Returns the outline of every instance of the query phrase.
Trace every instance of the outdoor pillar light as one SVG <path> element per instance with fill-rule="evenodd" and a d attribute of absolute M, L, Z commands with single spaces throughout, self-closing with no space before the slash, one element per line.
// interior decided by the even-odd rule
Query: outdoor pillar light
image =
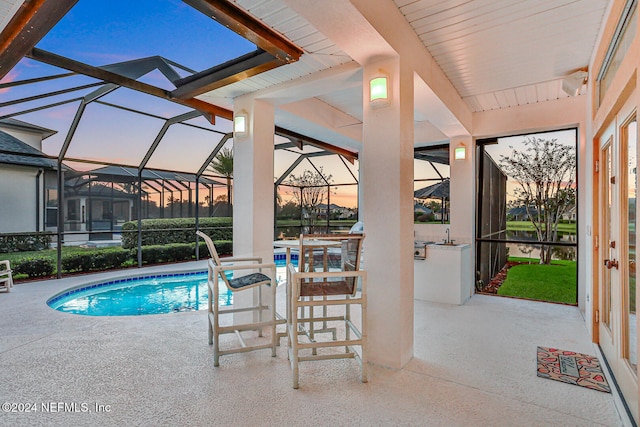
<path fill-rule="evenodd" d="M 465 160 L 466 158 L 466 147 L 461 141 L 456 148 L 454 150 L 454 159 L 457 160 Z"/>
<path fill-rule="evenodd" d="M 234 115 L 234 136 L 246 136 L 248 133 L 248 115 L 245 110 L 241 110 L 240 112 Z"/>
<path fill-rule="evenodd" d="M 389 76 L 381 71 L 370 79 L 370 103 L 372 107 L 376 107 L 385 106 L 389 104 Z"/>

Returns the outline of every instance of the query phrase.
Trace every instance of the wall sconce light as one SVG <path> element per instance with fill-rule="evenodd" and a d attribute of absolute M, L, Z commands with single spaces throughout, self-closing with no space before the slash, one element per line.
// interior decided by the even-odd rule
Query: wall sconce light
<path fill-rule="evenodd" d="M 562 89 L 567 95 L 572 96 L 578 96 L 582 88 L 587 81 L 588 75 L 587 71 L 578 71 L 564 77 L 562 81 Z"/>
<path fill-rule="evenodd" d="M 370 103 L 372 107 L 376 107 L 385 106 L 389 104 L 389 100 L 390 98 L 389 94 L 390 90 L 389 83 L 389 76 L 380 70 L 378 74 L 374 75 L 370 80 Z"/>
<path fill-rule="evenodd" d="M 465 160 L 466 158 L 466 147 L 462 142 L 458 144 L 454 150 L 454 159 L 457 160 Z"/>
<path fill-rule="evenodd" d="M 234 136 L 246 136 L 248 133 L 248 115 L 245 110 L 241 110 L 241 111 L 234 115 Z"/>

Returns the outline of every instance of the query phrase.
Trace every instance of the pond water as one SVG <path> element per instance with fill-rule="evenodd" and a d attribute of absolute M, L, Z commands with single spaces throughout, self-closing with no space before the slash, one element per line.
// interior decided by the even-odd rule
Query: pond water
<path fill-rule="evenodd" d="M 531 240 L 531 244 L 525 243 L 507 243 L 508 252 L 509 256 L 529 258 L 540 258 L 540 245 L 536 243 L 537 239 L 536 233 L 532 231 L 509 231 L 505 234 L 507 239 L 527 240 Z M 557 260 L 577 260 L 577 255 L 576 247 L 562 246 L 555 246 L 553 249 L 552 259 Z M 565 243 L 573 243 L 577 244 L 577 235 L 570 233 L 558 233 L 559 241 Z"/>

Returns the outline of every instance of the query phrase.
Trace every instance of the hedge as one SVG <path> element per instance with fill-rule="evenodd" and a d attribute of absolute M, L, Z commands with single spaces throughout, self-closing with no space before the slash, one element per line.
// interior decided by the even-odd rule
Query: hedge
<path fill-rule="evenodd" d="M 137 265 L 137 250 L 120 248 L 87 249 L 86 252 L 62 255 L 62 273 L 78 273 L 103 271 Z M 153 264 L 186 261 L 195 259 L 195 243 L 146 246 L 142 248 L 142 256 L 143 264 Z M 30 279 L 54 275 L 55 270 L 55 259 L 43 257 L 27 257 L 13 262 L 12 267 L 16 275 L 23 275 Z M 214 241 L 219 255 L 230 255 L 232 251 L 232 240 Z M 201 241 L 199 251 L 200 260 L 209 257 L 209 253 L 205 243 Z"/>
<path fill-rule="evenodd" d="M 21 260 L 11 267 L 15 274 L 24 274 L 31 278 L 38 277 L 51 276 L 54 272 L 54 263 L 51 259 L 42 257 L 29 257 Z"/>
<path fill-rule="evenodd" d="M 120 248 L 97 251 L 90 251 L 86 253 L 80 253 L 65 255 L 62 259 L 62 264 L 63 272 L 79 272 L 100 271 L 122 267 L 123 264 L 132 257 L 131 250 Z"/>
<path fill-rule="evenodd" d="M 0 234 L 0 253 L 35 251 L 46 249 L 48 249 L 52 241 L 51 234 L 43 233 L 13 233 L 9 234 Z"/>
<path fill-rule="evenodd" d="M 142 227 L 142 246 L 148 246 L 172 244 L 177 243 L 190 243 L 195 242 L 195 218 L 173 218 L 171 219 L 146 219 L 141 221 Z M 214 241 L 219 240 L 231 240 L 233 232 L 232 227 L 232 219 L 228 217 L 216 217 L 212 218 L 207 217 L 199 219 L 199 228 L 210 236 Z M 137 248 L 138 238 L 137 221 L 131 221 L 123 224 L 122 229 L 122 245 L 124 249 Z"/>

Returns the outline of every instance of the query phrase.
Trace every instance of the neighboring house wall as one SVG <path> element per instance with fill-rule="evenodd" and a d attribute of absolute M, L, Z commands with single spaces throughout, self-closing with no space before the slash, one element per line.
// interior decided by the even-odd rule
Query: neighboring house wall
<path fill-rule="evenodd" d="M 0 232 L 6 233 L 19 232 L 32 232 L 36 231 L 37 204 L 36 198 L 42 191 L 36 191 L 36 176 L 39 170 L 31 167 L 26 167 L 7 165 L 2 164 L 0 167 L 0 173 L 2 177 L 0 180 L 0 219 Z"/>
<path fill-rule="evenodd" d="M 8 126 L 4 126 L 0 122 L 0 130 L 16 138 L 38 150 L 42 152 L 42 132 L 35 132 L 17 129 Z"/>

